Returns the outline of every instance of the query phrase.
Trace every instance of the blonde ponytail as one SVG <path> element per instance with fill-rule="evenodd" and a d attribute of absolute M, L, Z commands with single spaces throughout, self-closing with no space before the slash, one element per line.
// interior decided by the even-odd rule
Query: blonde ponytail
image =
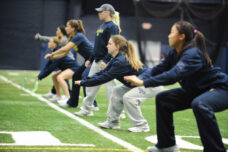
<path fill-rule="evenodd" d="M 126 58 L 134 69 L 137 71 L 141 69 L 142 69 L 143 64 L 142 63 L 138 58 L 135 52 L 135 49 L 133 43 L 129 41 L 125 42 L 127 43 L 127 46 L 128 50 L 125 55 Z"/>
<path fill-rule="evenodd" d="M 111 38 L 112 40 L 116 46 L 119 46 L 119 51 L 123 53 L 125 56 L 127 61 L 129 62 L 133 69 L 135 69 L 137 71 L 141 69 L 142 69 L 143 64 L 141 62 L 138 58 L 136 54 L 134 46 L 132 42 L 126 40 L 123 36 L 119 35 L 115 35 L 111 36 Z"/>
<path fill-rule="evenodd" d="M 119 12 L 115 11 L 113 12 L 115 13 L 111 14 L 112 21 L 118 26 L 119 32 L 120 33 L 121 32 L 120 23 Z"/>

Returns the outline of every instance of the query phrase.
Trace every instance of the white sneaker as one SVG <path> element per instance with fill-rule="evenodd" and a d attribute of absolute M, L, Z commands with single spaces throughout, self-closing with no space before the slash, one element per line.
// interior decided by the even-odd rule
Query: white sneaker
<path fill-rule="evenodd" d="M 156 146 L 150 147 L 150 146 L 146 149 L 150 152 L 180 152 L 180 151 L 177 145 L 175 145 L 170 147 L 164 148 L 157 148 Z"/>
<path fill-rule="evenodd" d="M 109 123 L 108 121 L 104 121 L 106 122 L 98 123 L 98 125 L 99 127 L 109 129 L 120 129 L 120 125 L 119 124 Z"/>
<path fill-rule="evenodd" d="M 94 111 L 99 111 L 99 107 L 96 106 L 96 108 L 93 104 L 92 109 Z"/>
<path fill-rule="evenodd" d="M 62 97 L 58 100 L 57 99 L 58 104 L 68 103 L 66 102 L 70 99 L 64 96 Z"/>
<path fill-rule="evenodd" d="M 69 99 L 70 98 L 68 98 L 64 96 L 65 97 L 63 97 L 59 100 L 57 101 L 60 106 L 63 107 L 71 107 L 71 106 L 67 104 L 67 103 Z"/>
<path fill-rule="evenodd" d="M 60 100 L 62 98 L 60 98 L 56 95 L 55 94 L 52 98 L 48 99 L 49 101 L 54 102 Z"/>
<path fill-rule="evenodd" d="M 128 128 L 128 131 L 133 132 L 149 132 L 150 131 L 149 127 L 143 127 L 145 128 L 141 127 L 131 127 L 133 128 Z"/>
<path fill-rule="evenodd" d="M 94 115 L 92 111 L 89 112 L 81 109 L 80 111 L 74 113 L 75 115 L 82 116 L 93 116 Z"/>
<path fill-rule="evenodd" d="M 67 102 L 63 103 L 58 104 L 62 107 L 67 108 L 72 107 L 68 104 L 67 103 Z"/>
<path fill-rule="evenodd" d="M 51 98 L 55 96 L 56 94 L 51 93 L 53 92 L 49 92 L 41 96 L 47 98 Z"/>

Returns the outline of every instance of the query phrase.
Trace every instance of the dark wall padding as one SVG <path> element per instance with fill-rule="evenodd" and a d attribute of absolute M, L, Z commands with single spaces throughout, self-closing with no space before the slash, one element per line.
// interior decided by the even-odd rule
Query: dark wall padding
<path fill-rule="evenodd" d="M 67 20 L 73 18 L 82 19 L 87 33 L 86 34 L 90 41 L 93 42 L 97 28 L 102 22 L 98 20 L 97 12 L 93 9 L 104 3 L 109 3 L 113 5 L 120 14 L 122 33 L 127 39 L 133 40 L 137 40 L 137 20 L 135 17 L 135 0 L 0 0 L 0 69 L 15 69 L 38 70 L 43 66 L 41 58 L 43 55 L 43 49 L 40 42 L 34 40 L 34 35 L 39 32 L 43 35 L 47 35 L 51 36 L 55 35 L 57 26 L 65 24 Z M 186 10 L 192 19 L 197 29 L 203 32 L 208 40 L 213 43 L 207 45 L 212 49 L 208 49 L 210 55 L 212 51 L 213 56 L 218 56 L 217 61 L 224 57 L 223 62 L 215 62 L 221 65 L 227 65 L 228 59 L 227 46 L 228 48 L 228 31 L 227 24 L 228 20 L 227 15 L 227 3 L 225 7 L 226 12 L 212 19 L 214 13 L 206 11 L 197 11 L 200 9 L 207 5 L 207 10 L 211 9 L 211 5 L 215 6 L 215 12 L 219 12 L 221 4 L 224 0 L 194 0 L 196 4 L 192 3 L 183 5 L 186 9 L 184 13 L 179 9 L 175 8 L 177 4 L 172 0 L 162 1 L 163 3 L 159 0 L 139 0 L 146 3 L 143 6 L 139 3 L 139 19 L 138 17 L 140 31 L 139 35 L 141 38 L 142 44 L 148 40 L 161 42 L 162 46 L 168 45 L 167 37 L 173 23 L 181 19 L 190 21 L 187 15 Z M 152 24 L 152 28 L 149 31 L 142 28 L 142 22 L 148 22 Z M 196 16 L 197 12 L 202 12 L 198 15 L 203 16 L 207 13 L 212 14 L 208 16 L 209 20 L 201 20 L 201 18 Z M 221 48 L 218 55 L 213 54 L 213 48 Z M 175 9 L 172 14 L 166 17 L 167 11 L 171 11 L 171 7 Z M 225 70 L 228 74 L 227 66 L 220 66 L 227 69 Z M 156 11 L 162 12 L 156 15 Z M 153 6 L 152 6 L 147 3 L 153 3 Z M 150 12 L 147 11 L 151 6 Z M 143 50 L 144 52 L 151 50 Z"/>
<path fill-rule="evenodd" d="M 25 69 L 32 70 L 40 68 L 40 43 L 34 40 L 34 35 L 38 32 L 45 35 L 55 35 L 56 27 L 59 25 L 65 24 L 65 14 L 66 0 L 47 0 L 49 1 L 39 0 L 5 0 L 0 2 L 0 50 L 0 69 Z"/>

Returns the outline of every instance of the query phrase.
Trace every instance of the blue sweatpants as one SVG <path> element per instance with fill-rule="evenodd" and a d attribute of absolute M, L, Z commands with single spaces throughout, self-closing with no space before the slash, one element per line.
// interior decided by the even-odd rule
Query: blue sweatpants
<path fill-rule="evenodd" d="M 175 139 L 173 119 L 173 114 L 174 112 L 190 108 L 192 108 L 197 122 L 198 128 L 202 143 L 204 147 L 204 152 L 226 152 L 219 129 L 214 112 L 219 112 L 228 109 L 228 89 L 216 88 L 205 92 L 191 93 L 181 88 L 176 88 L 178 89 L 173 89 L 159 93 L 156 97 L 156 110 L 157 132 L 158 142 L 156 146 L 159 148 L 163 148 L 172 146 L 176 144 Z"/>

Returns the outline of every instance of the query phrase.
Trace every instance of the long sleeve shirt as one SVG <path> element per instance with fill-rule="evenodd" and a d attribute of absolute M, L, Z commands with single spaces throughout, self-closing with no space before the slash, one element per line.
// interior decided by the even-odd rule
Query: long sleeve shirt
<path fill-rule="evenodd" d="M 93 75 L 92 76 L 82 80 L 80 84 L 80 85 L 85 86 L 89 86 L 87 87 L 99 85 L 105 83 L 114 79 L 116 79 L 123 83 L 125 85 L 131 88 L 130 83 L 129 83 L 124 80 L 123 77 L 129 75 L 138 75 L 142 73 L 144 69 L 137 71 L 134 69 L 132 67 L 129 62 L 130 61 L 127 61 L 125 57 L 122 53 L 118 53 L 117 56 L 110 61 L 105 69 Z"/>
<path fill-rule="evenodd" d="M 221 72 L 219 68 L 213 67 L 208 65 L 203 53 L 201 50 L 195 47 L 184 50 L 179 56 L 175 50 L 170 51 L 169 53 L 162 62 L 153 68 L 148 70 L 138 77 L 144 81 L 144 87 L 153 87 L 161 85 L 167 85 L 172 84 L 176 82 L 179 82 L 182 88 L 189 91 L 198 91 L 207 90 L 214 87 L 219 87 L 217 86 L 228 88 L 228 77 L 225 73 Z"/>

